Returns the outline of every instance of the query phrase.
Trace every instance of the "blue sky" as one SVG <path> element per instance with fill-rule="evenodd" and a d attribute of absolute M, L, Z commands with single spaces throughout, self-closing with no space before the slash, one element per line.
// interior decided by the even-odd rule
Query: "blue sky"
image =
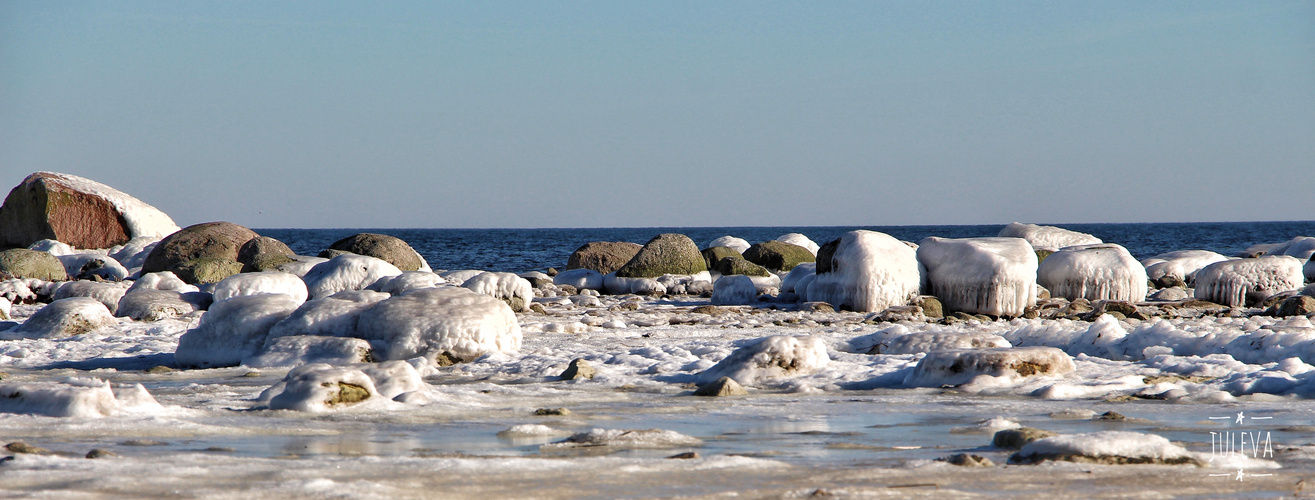
<path fill-rule="evenodd" d="M 0 1 L 0 182 L 11 187 L 32 171 L 53 170 L 94 178 L 154 204 L 183 225 L 225 219 L 252 227 L 488 227 L 846 225 L 1282 220 L 1310 220 L 1315 203 L 1315 2 L 141 2 L 44 2 Z"/>

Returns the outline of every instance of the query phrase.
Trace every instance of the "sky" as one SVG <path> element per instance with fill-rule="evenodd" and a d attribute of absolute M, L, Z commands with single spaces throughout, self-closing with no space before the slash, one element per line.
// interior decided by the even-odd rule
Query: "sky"
<path fill-rule="evenodd" d="M 1315 2 L 1113 1 L 533 2 L 246 2 L 130 1 L 62 2 L 0 1 L 0 186 L 14 186 L 35 170 L 64 172 L 98 180 L 158 207 L 182 226 L 221 219 L 256 228 L 787 226 L 1309 220 L 1315 215 Z"/>

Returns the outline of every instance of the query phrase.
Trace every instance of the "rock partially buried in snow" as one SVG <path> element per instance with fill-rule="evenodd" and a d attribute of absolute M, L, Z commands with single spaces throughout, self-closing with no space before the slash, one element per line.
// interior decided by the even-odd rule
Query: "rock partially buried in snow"
<path fill-rule="evenodd" d="M 915 354 L 948 349 L 971 349 L 1008 348 L 1012 346 L 1007 340 L 998 335 L 981 332 L 918 332 L 895 337 L 888 341 L 876 344 L 867 353 L 872 354 Z"/>
<path fill-rule="evenodd" d="M 302 304 L 291 314 L 273 326 L 269 332 L 269 338 L 288 336 L 358 337 L 358 320 L 361 312 L 390 297 L 387 293 L 367 290 L 352 290 L 340 292 L 325 298 L 311 300 Z"/>
<path fill-rule="evenodd" d="M 813 372 L 827 365 L 830 360 L 825 345 L 820 339 L 808 337 L 773 336 L 764 338 L 752 344 L 737 349 L 720 362 L 698 375 L 700 383 L 712 382 L 722 377 L 728 377 L 746 386 L 755 386 Z"/>
<path fill-rule="evenodd" d="M 60 338 L 83 334 L 112 325 L 118 322 L 102 302 L 93 298 L 85 297 L 74 297 L 54 301 L 39 310 L 20 326 L 8 334 L 20 338 Z"/>
<path fill-rule="evenodd" d="M 711 397 L 744 396 L 749 394 L 747 390 L 732 378 L 723 376 L 712 382 L 700 386 L 693 394 L 694 396 Z"/>
<path fill-rule="evenodd" d="M 939 387 L 965 384 L 982 375 L 1019 379 L 1032 376 L 1058 376 L 1073 372 L 1076 368 L 1070 356 L 1059 349 L 1048 347 L 1022 347 L 1005 349 L 954 349 L 929 352 L 915 367 L 905 379 L 905 385 L 916 387 Z"/>
<path fill-rule="evenodd" d="M 116 314 L 118 305 L 128 288 L 128 284 L 120 283 L 108 283 L 89 281 L 74 281 L 61 284 L 52 297 L 55 300 L 76 297 L 86 297 L 96 299 L 106 306 L 112 314 Z"/>
<path fill-rule="evenodd" d="M 921 279 L 915 251 L 901 241 L 882 233 L 860 230 L 845 233 L 838 241 L 826 244 L 834 251 L 820 250 L 823 260 L 817 261 L 816 276 L 807 286 L 806 299 L 811 302 L 823 302 L 861 312 L 875 312 L 897 305 L 907 305 L 918 297 Z"/>
<path fill-rule="evenodd" d="M 189 284 L 177 277 L 174 273 L 167 271 L 144 274 L 138 278 L 129 289 L 127 293 L 131 293 L 140 290 L 156 290 L 175 291 L 183 293 L 192 292 L 198 292 L 200 289 L 194 285 Z"/>
<path fill-rule="evenodd" d="M 401 275 L 402 271 L 388 262 L 373 257 L 351 254 L 343 254 L 314 266 L 303 277 L 311 299 L 323 298 L 342 291 L 353 290 L 362 290 L 384 277 Z"/>
<path fill-rule="evenodd" d="M 774 241 L 777 241 L 794 245 L 804 248 L 816 257 L 819 250 L 819 245 L 805 235 L 798 233 L 788 233 L 777 237 Z"/>
<path fill-rule="evenodd" d="M 992 442 L 992 446 L 1003 449 L 1019 449 L 1035 440 L 1056 436 L 1056 433 L 1040 429 L 1029 427 L 1018 427 L 1020 428 L 1000 430 L 993 435 Z"/>
<path fill-rule="evenodd" d="M 1123 431 L 1106 431 L 1092 433 L 1054 436 L 1029 442 L 1009 458 L 1009 464 L 1034 464 L 1050 460 L 1117 465 L 1136 464 L 1160 464 L 1175 465 L 1186 464 L 1201 465 L 1201 461 L 1185 449 L 1158 435 Z"/>
<path fill-rule="evenodd" d="M 1139 302 L 1145 300 L 1148 290 L 1148 276 L 1145 268 L 1124 247 L 1113 244 L 1095 244 L 1065 247 L 1048 256 L 1040 265 L 1037 271 L 1037 282 L 1049 290 L 1053 297 L 1063 297 L 1071 301 L 1080 297 L 1090 300 L 1113 300 Z"/>
<path fill-rule="evenodd" d="M 534 297 L 533 289 L 529 281 L 512 273 L 492 272 L 485 272 L 471 278 L 460 286 L 478 293 L 490 296 L 504 301 L 516 312 L 524 311 Z"/>
<path fill-rule="evenodd" d="M 281 409 L 308 412 L 324 412 L 372 401 L 399 400 L 422 389 L 425 385 L 416 369 L 406 362 L 395 361 L 375 364 L 359 364 L 344 366 L 333 366 L 321 363 L 308 364 L 290 370 L 283 380 L 267 389 L 259 397 L 259 401 L 267 401 L 271 409 Z"/>
<path fill-rule="evenodd" d="M 1194 282 L 1196 273 L 1205 266 L 1218 262 L 1229 260 L 1226 256 L 1211 251 L 1201 250 L 1183 250 L 1164 253 L 1142 260 L 1141 264 L 1145 266 L 1147 275 L 1150 280 L 1155 281 L 1160 288 L 1165 288 L 1162 284 L 1172 283 L 1176 281 L 1189 284 Z"/>
<path fill-rule="evenodd" d="M 927 293 L 937 297 L 947 312 L 955 311 L 996 316 L 1021 316 L 1028 307 L 1035 306 L 1037 290 L 1037 258 L 1031 247 L 1025 241 L 1015 238 L 974 238 L 956 239 L 929 237 L 922 240 L 916 252 L 918 261 L 926 270 Z"/>
<path fill-rule="evenodd" d="M 541 445 L 540 452 L 562 451 L 579 448 L 607 448 L 612 450 L 633 449 L 658 449 L 703 446 L 703 441 L 674 431 L 658 429 L 639 430 L 597 429 L 575 434 L 562 441 Z"/>
<path fill-rule="evenodd" d="M 604 283 L 603 275 L 594 270 L 581 268 L 563 271 L 553 278 L 553 283 L 559 286 L 564 285 L 568 285 L 580 290 L 599 290 L 603 289 Z"/>
<path fill-rule="evenodd" d="M 723 276 L 715 283 L 710 303 L 717 305 L 743 305 L 752 304 L 757 302 L 758 291 L 753 279 L 748 276 L 739 275 Z"/>
<path fill-rule="evenodd" d="M 365 289 L 386 293 L 392 295 L 399 295 L 413 290 L 447 285 L 446 280 L 433 272 L 419 271 L 405 271 L 401 274 L 394 276 L 386 276 L 379 279 Z"/>
<path fill-rule="evenodd" d="M 1304 282 L 1301 262 L 1294 257 L 1286 256 L 1267 256 L 1256 258 L 1248 258 L 1224 261 L 1209 265 L 1197 272 L 1194 295 L 1195 298 L 1234 307 L 1258 304 L 1265 298 L 1275 293 L 1300 288 Z"/>
<path fill-rule="evenodd" d="M 563 380 L 570 380 L 593 379 L 596 373 L 595 370 L 585 359 L 579 358 L 572 361 L 567 368 L 560 376 L 559 378 Z"/>
<path fill-rule="evenodd" d="M 264 346 L 268 333 L 273 326 L 296 310 L 300 303 L 288 296 L 280 294 L 267 294 L 235 297 L 214 304 L 202 317 L 199 325 L 180 336 L 174 362 L 181 367 L 209 368 L 239 365 L 243 359 L 256 353 Z"/>
<path fill-rule="evenodd" d="M 107 381 L 91 378 L 69 378 L 59 382 L 10 383 L 0 384 L 0 413 L 28 414 L 55 417 L 97 418 L 117 415 L 124 411 L 155 409 L 161 407 L 139 383 L 114 389 Z"/>
<path fill-rule="evenodd" d="M 656 278 L 667 274 L 678 275 L 694 275 L 708 271 L 702 255 L 695 243 L 683 234 L 665 233 L 655 237 L 643 246 L 630 261 L 616 271 L 615 275 L 620 278 Z"/>
<path fill-rule="evenodd" d="M 107 255 L 95 252 L 77 252 L 56 257 L 62 264 L 69 279 L 90 280 L 97 278 L 110 281 L 121 281 L 127 278 L 130 273 L 122 264 Z"/>
<path fill-rule="evenodd" d="M 332 365 L 342 365 L 360 363 L 367 363 L 373 361 L 370 343 L 362 339 L 346 337 L 300 336 L 268 337 L 263 348 L 255 354 L 244 359 L 241 364 L 254 368 L 281 367 L 291 367 L 313 363 L 324 363 Z"/>
<path fill-rule="evenodd" d="M 127 317 L 137 321 L 156 321 L 183 316 L 208 307 L 209 303 L 200 303 L 188 295 L 206 295 L 195 292 L 184 294 L 176 291 L 164 290 L 142 289 L 124 295 L 119 302 L 114 315 L 121 317 Z"/>
<path fill-rule="evenodd" d="M 1063 247 L 1078 245 L 1101 244 L 1102 240 L 1089 234 L 1069 230 L 1052 226 L 1044 226 L 1014 222 L 1009 224 L 998 233 L 998 237 L 1012 237 L 1025 239 L 1035 250 L 1054 252 Z"/>
<path fill-rule="evenodd" d="M 515 314 L 505 302 L 459 287 L 417 290 L 385 300 L 362 312 L 358 321 L 359 336 L 371 341 L 381 359 L 397 360 L 423 356 L 433 360 L 444 354 L 461 361 L 470 361 L 491 352 L 513 353 L 519 350 L 522 339 L 520 327 Z"/>
<path fill-rule="evenodd" d="M 432 271 L 421 255 L 402 239 L 387 235 L 371 233 L 360 233 L 339 240 L 330 245 L 329 249 L 349 252 L 378 258 L 388 262 L 403 271 Z"/>
<path fill-rule="evenodd" d="M 305 302 L 308 296 L 308 291 L 305 283 L 301 278 L 288 273 L 276 271 L 245 273 L 230 276 L 222 280 L 214 287 L 212 294 L 216 302 L 227 300 L 235 297 L 262 294 L 280 294 L 285 295 L 300 303 Z"/>
<path fill-rule="evenodd" d="M 50 239 L 57 240 L 78 248 L 106 248 L 125 243 L 135 237 L 160 237 L 178 230 L 173 221 L 161 211 L 135 198 L 101 183 L 73 175 L 50 172 L 38 172 L 30 175 L 11 191 L 0 208 L 0 247 L 11 246 L 25 247 L 39 240 Z"/>
<path fill-rule="evenodd" d="M 642 247 L 638 244 L 629 242 L 589 242 L 576 249 L 568 258 L 567 270 L 582 269 L 590 269 L 602 274 L 609 274 L 618 270 L 633 258 Z"/>
<path fill-rule="evenodd" d="M 45 281 L 62 281 L 68 278 L 67 272 L 59 259 L 49 253 L 19 248 L 0 251 L 0 275 L 7 275 L 11 277 L 38 279 Z"/>
<path fill-rule="evenodd" d="M 143 264 L 142 273 L 149 273 L 163 271 L 171 271 L 184 281 L 191 283 L 202 283 L 217 282 L 227 276 L 241 271 L 242 263 L 238 260 L 241 246 L 260 235 L 246 228 L 229 222 L 210 222 L 190 226 L 164 237 L 149 254 Z"/>

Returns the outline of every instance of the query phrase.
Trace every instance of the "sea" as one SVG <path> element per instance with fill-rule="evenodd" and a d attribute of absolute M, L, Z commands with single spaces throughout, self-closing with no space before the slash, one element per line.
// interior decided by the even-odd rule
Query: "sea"
<path fill-rule="evenodd" d="M 571 253 L 583 244 L 594 241 L 626 241 L 641 244 L 662 233 L 685 233 L 702 248 L 714 238 L 729 235 L 739 237 L 752 243 L 771 240 L 788 233 L 800 233 L 820 244 L 836 239 L 846 232 L 860 229 L 882 232 L 902 240 L 916 242 L 930 236 L 957 238 L 997 236 L 1004 224 L 989 225 L 961 225 L 757 227 L 703 227 L 488 229 L 419 229 L 377 228 L 303 229 L 278 228 L 256 230 L 259 234 L 281 240 L 299 255 L 315 255 L 339 239 L 363 232 L 386 234 L 403 239 L 419 252 L 434 270 L 474 269 L 505 272 L 545 271 L 549 268 L 564 269 Z M 1315 235 L 1315 221 L 1270 221 L 1263 222 L 1117 223 L 1087 224 L 1045 224 L 1091 234 L 1106 242 L 1121 244 L 1138 260 L 1166 252 L 1180 250 L 1208 250 L 1231 256 L 1253 245 L 1287 241 L 1295 237 Z"/>

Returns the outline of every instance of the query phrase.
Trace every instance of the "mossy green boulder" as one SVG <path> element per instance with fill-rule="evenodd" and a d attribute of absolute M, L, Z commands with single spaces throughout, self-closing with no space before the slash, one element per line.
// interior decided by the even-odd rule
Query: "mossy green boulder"
<path fill-rule="evenodd" d="M 246 227 L 228 222 L 210 222 L 189 226 L 167 236 L 158 243 L 144 261 L 142 272 L 147 273 L 162 271 L 172 271 L 180 278 L 189 283 L 203 283 L 212 281 L 194 281 L 191 277 L 199 274 L 213 276 L 229 267 L 228 261 L 239 262 L 239 251 L 246 243 L 260 236 Z M 219 277 L 219 279 L 241 271 L 243 265 L 237 264 L 237 271 Z M 218 268 L 218 261 L 226 261 Z M 194 262 L 202 259 L 210 259 L 203 262 Z"/>
<path fill-rule="evenodd" d="M 617 277 L 636 278 L 655 278 L 666 274 L 681 275 L 690 275 L 708 271 L 707 266 L 697 245 L 686 235 L 675 233 L 665 233 L 657 236 L 644 245 L 632 259 L 615 272 Z"/>
<path fill-rule="evenodd" d="M 741 253 L 729 247 L 723 246 L 714 246 L 701 251 L 708 269 L 713 270 L 718 262 L 722 259 L 728 257 L 743 258 Z"/>
<path fill-rule="evenodd" d="M 598 241 L 587 243 L 578 248 L 569 256 L 566 269 L 591 269 L 603 274 L 608 274 L 618 270 L 632 259 L 642 247 L 636 243 L 628 242 L 612 242 Z"/>
<path fill-rule="evenodd" d="M 50 253 L 19 248 L 0 251 L 0 275 L 8 275 L 12 277 L 41 279 L 47 281 L 63 281 L 68 279 L 65 269 L 60 261 Z"/>
<path fill-rule="evenodd" d="M 179 278 L 188 283 L 199 284 L 216 283 L 230 276 L 242 272 L 243 264 L 235 260 L 212 257 L 204 257 L 188 261 L 174 267 L 173 271 Z"/>
<path fill-rule="evenodd" d="M 770 276 L 770 273 L 765 267 L 758 265 L 736 256 L 729 256 L 721 259 L 715 263 L 712 269 L 726 276 L 739 275 L 765 277 Z"/>
<path fill-rule="evenodd" d="M 808 249 L 797 245 L 776 241 L 768 241 L 752 245 L 744 254 L 744 258 L 750 262 L 760 265 L 766 268 L 782 271 L 788 271 L 800 263 L 815 262 L 816 258 Z"/>
<path fill-rule="evenodd" d="M 360 233 L 339 240 L 330 245 L 329 250 L 338 250 L 377 258 L 389 262 L 403 271 L 416 271 L 421 270 L 424 263 L 420 255 L 407 243 L 403 240 L 394 236 L 372 233 Z"/>
<path fill-rule="evenodd" d="M 285 243 L 273 238 L 260 236 L 245 243 L 239 250 L 238 261 L 243 263 L 243 272 L 258 272 L 276 270 L 277 266 L 294 261 L 291 257 L 294 253 Z"/>

